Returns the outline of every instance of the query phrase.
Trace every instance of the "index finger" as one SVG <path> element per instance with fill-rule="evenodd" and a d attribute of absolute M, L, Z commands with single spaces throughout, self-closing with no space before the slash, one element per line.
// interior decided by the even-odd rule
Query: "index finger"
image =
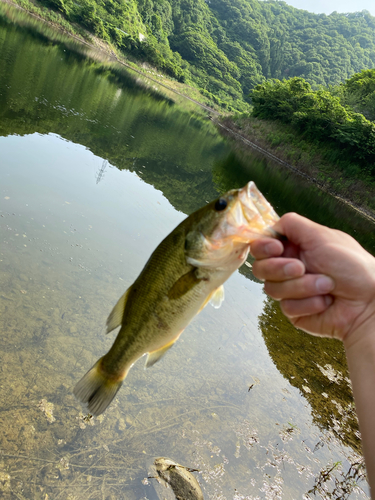
<path fill-rule="evenodd" d="M 271 257 L 277 257 L 281 255 L 284 251 L 284 247 L 281 241 L 270 238 L 261 238 L 252 242 L 250 248 L 250 254 L 258 260 L 260 260 Z"/>

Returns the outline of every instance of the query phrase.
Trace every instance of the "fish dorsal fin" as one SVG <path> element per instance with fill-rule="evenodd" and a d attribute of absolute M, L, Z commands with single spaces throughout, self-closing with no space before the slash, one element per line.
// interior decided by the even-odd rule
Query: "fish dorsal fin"
<path fill-rule="evenodd" d="M 174 284 L 171 288 L 168 293 L 168 298 L 171 300 L 175 300 L 180 298 L 190 291 L 193 288 L 202 281 L 201 279 L 196 277 L 196 269 L 194 268 L 188 272 L 180 277 Z"/>
<path fill-rule="evenodd" d="M 216 309 L 220 308 L 220 307 L 224 300 L 225 295 L 224 292 L 224 286 L 222 285 L 216 289 L 210 298 L 209 303 Z"/>
<path fill-rule="evenodd" d="M 106 323 L 107 327 L 107 334 L 116 328 L 121 325 L 124 313 L 127 300 L 131 287 L 129 287 L 126 291 L 121 297 L 116 304 L 109 315 Z"/>
<path fill-rule="evenodd" d="M 158 360 L 162 358 L 167 351 L 173 346 L 176 341 L 178 337 L 171 342 L 170 342 L 161 348 L 157 350 L 148 353 L 145 365 L 145 368 L 148 368 L 154 365 Z"/>

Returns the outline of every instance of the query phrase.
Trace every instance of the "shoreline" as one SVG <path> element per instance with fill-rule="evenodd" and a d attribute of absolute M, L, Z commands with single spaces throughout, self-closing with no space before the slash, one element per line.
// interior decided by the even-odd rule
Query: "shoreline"
<path fill-rule="evenodd" d="M 282 167 L 286 168 L 295 174 L 305 179 L 310 183 L 317 187 L 324 192 L 335 198 L 338 201 L 344 204 L 359 213 L 368 220 L 373 223 L 375 223 L 375 212 L 367 208 L 362 207 L 328 186 L 323 182 L 305 172 L 297 167 L 290 164 L 252 141 L 244 135 L 238 132 L 233 122 L 230 121 L 230 117 L 225 118 L 225 124 L 214 119 L 211 120 L 223 130 L 222 135 L 225 136 L 230 136 L 242 146 L 248 147 L 256 151 L 277 163 Z"/>

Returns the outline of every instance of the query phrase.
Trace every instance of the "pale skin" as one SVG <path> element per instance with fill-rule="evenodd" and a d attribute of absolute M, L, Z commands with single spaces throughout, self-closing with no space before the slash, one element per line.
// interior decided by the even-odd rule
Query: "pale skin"
<path fill-rule="evenodd" d="M 375 258 L 361 247 L 354 239 L 345 233 L 322 226 L 294 213 L 289 213 L 284 215 L 273 228 L 288 238 L 283 242 L 269 238 L 264 238 L 254 241 L 251 245 L 251 253 L 256 259 L 253 265 L 253 272 L 256 277 L 264 281 L 264 287 L 267 294 L 279 301 L 283 312 L 295 326 L 315 336 L 336 338 L 342 341 L 345 348 L 362 438 L 362 444 L 366 465 L 367 473 L 373 500 L 375 500 Z"/>

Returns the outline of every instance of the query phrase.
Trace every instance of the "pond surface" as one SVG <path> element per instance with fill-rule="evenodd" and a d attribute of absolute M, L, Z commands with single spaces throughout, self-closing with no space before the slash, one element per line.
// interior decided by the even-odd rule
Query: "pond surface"
<path fill-rule="evenodd" d="M 337 341 L 312 337 L 293 328 L 281 314 L 276 303 L 268 298 L 246 264 L 226 284 L 226 300 L 218 311 L 208 305 L 186 330 L 173 349 L 151 369 L 143 370 L 143 360 L 134 365 L 114 402 L 102 416 L 90 419 L 72 393 L 75 383 L 111 345 L 116 335 L 105 335 L 105 320 L 119 297 L 130 286 L 159 242 L 187 215 L 222 192 L 253 179 L 279 212 L 295 210 L 323 223 L 347 230 L 371 251 L 375 251 L 374 226 L 344 206 L 260 158 L 235 154 L 200 111 L 184 111 L 152 89 L 139 85 L 124 71 L 94 62 L 70 50 L 67 44 L 54 44 L 24 28 L 15 27 L 0 17 L 0 228 L 1 232 L 0 317 L 2 340 L 0 347 L 0 498 L 13 499 L 102 499 L 153 500 L 158 498 L 147 470 L 155 457 L 164 456 L 200 471 L 195 473 L 207 500 L 322 498 L 368 499 L 368 487 L 364 478 L 359 435 L 343 349 Z"/>

